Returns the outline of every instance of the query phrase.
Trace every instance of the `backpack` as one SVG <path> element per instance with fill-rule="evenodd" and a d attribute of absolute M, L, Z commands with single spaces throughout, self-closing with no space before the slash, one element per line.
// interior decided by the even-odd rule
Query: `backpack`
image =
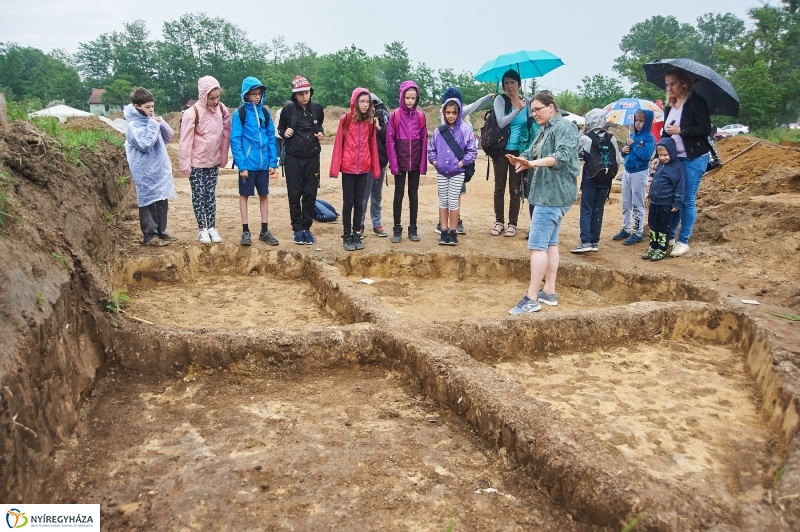
<path fill-rule="evenodd" d="M 510 134 L 510 125 L 503 128 L 500 128 L 493 108 L 484 114 L 485 123 L 481 128 L 479 137 L 481 149 L 490 157 L 499 157 L 505 148 Z M 511 100 L 507 96 L 503 95 L 505 106 L 505 114 L 509 113 L 512 107 Z"/>
<path fill-rule="evenodd" d="M 610 183 L 616 175 L 618 170 L 618 164 L 616 154 L 616 149 L 612 143 L 616 141 L 611 133 L 604 132 L 601 136 L 594 132 L 586 134 L 592 141 L 588 159 L 584 161 L 586 172 L 589 177 L 596 182 L 602 183 L 606 182 Z"/>
<path fill-rule="evenodd" d="M 315 204 L 315 212 L 314 217 L 317 222 L 334 222 L 338 219 L 339 215 L 338 213 L 332 205 L 324 200 L 320 199 L 316 199 Z"/>
<path fill-rule="evenodd" d="M 418 122 L 420 131 L 426 127 L 426 121 L 425 116 L 423 112 L 417 109 Z M 396 130 L 399 126 L 399 117 L 398 110 L 391 113 L 391 119 Z"/>
<path fill-rule="evenodd" d="M 246 118 L 246 111 L 243 103 L 238 109 L 239 116 L 242 128 L 244 127 Z M 269 109 L 266 105 L 262 105 L 262 111 L 265 118 L 265 122 L 264 126 L 268 125 L 271 119 L 271 113 Z M 263 125 L 259 123 L 259 126 Z"/>
<path fill-rule="evenodd" d="M 465 153 L 463 149 L 459 146 L 447 125 L 443 124 L 438 129 L 441 135 L 455 155 L 459 160 L 463 160 Z M 474 162 L 463 167 L 465 177 L 464 182 L 469 182 L 475 173 L 475 165 Z"/>

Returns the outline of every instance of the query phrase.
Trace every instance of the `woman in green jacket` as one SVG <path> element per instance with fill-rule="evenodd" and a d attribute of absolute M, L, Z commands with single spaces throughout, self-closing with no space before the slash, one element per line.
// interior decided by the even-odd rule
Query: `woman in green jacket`
<path fill-rule="evenodd" d="M 528 200 L 534 207 L 529 234 L 528 247 L 530 251 L 531 277 L 528 291 L 522 299 L 509 313 L 515 315 L 541 310 L 541 302 L 553 306 L 558 304 L 555 286 L 559 264 L 558 237 L 560 226 L 564 216 L 577 199 L 577 177 L 579 173 L 578 150 L 579 132 L 575 125 L 561 116 L 553 96 L 548 92 L 539 92 L 531 102 L 531 110 L 538 125 L 542 128 L 529 148 L 518 157 L 509 155 L 508 159 L 518 172 L 525 169 L 533 169 Z M 545 283 L 543 289 L 538 289 L 543 279 Z"/>

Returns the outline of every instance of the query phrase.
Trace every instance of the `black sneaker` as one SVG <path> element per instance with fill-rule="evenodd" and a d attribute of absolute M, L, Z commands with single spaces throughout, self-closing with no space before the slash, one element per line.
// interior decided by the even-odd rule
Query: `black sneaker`
<path fill-rule="evenodd" d="M 458 245 L 458 243 L 457 230 L 450 230 L 449 233 L 449 245 L 454 246 Z"/>
<path fill-rule="evenodd" d="M 353 238 L 351 234 L 345 234 L 343 235 L 342 236 L 343 242 L 343 246 L 345 251 L 353 251 L 356 249 L 354 244 L 353 242 Z"/>
<path fill-rule="evenodd" d="M 393 235 L 391 238 L 391 242 L 394 243 L 399 243 L 401 242 L 402 234 L 403 229 L 401 225 L 395 225 L 393 228 Z"/>
<path fill-rule="evenodd" d="M 251 235 L 249 231 L 244 231 L 242 234 L 240 241 L 240 245 L 245 246 L 250 246 L 251 244 Z"/>
<path fill-rule="evenodd" d="M 439 241 L 439 245 L 448 245 L 449 243 L 449 231 L 439 231 L 440 235 Z"/>
<path fill-rule="evenodd" d="M 461 235 L 465 235 L 466 233 L 462 220 L 459 218 L 456 229 L 456 233 Z"/>
<path fill-rule="evenodd" d="M 272 235 L 270 231 L 264 231 L 259 233 L 259 240 L 264 242 L 271 246 L 275 246 L 279 245 L 278 240 Z"/>
<path fill-rule="evenodd" d="M 363 250 L 365 246 L 364 245 L 362 241 L 362 236 L 358 233 L 354 233 L 352 236 L 352 242 L 355 249 L 356 250 Z"/>
<path fill-rule="evenodd" d="M 408 234 L 409 240 L 410 240 L 414 242 L 419 242 L 420 238 L 417 233 L 417 226 L 415 225 L 410 225 L 408 228 Z"/>

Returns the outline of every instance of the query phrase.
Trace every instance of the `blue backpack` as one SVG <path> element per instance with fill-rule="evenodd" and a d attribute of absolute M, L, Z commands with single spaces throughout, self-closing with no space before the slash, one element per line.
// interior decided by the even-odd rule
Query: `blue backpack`
<path fill-rule="evenodd" d="M 317 222 L 334 222 L 339 218 L 339 214 L 331 204 L 321 199 L 317 199 L 315 203 L 315 213 L 314 217 Z"/>

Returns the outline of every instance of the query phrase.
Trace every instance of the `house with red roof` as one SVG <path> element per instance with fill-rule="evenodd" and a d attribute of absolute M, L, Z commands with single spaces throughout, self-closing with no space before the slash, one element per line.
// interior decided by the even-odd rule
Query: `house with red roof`
<path fill-rule="evenodd" d="M 109 114 L 121 112 L 121 108 L 119 106 L 103 103 L 102 99 L 105 89 L 99 88 L 93 88 L 88 101 L 89 111 L 96 116 L 105 116 Z"/>

